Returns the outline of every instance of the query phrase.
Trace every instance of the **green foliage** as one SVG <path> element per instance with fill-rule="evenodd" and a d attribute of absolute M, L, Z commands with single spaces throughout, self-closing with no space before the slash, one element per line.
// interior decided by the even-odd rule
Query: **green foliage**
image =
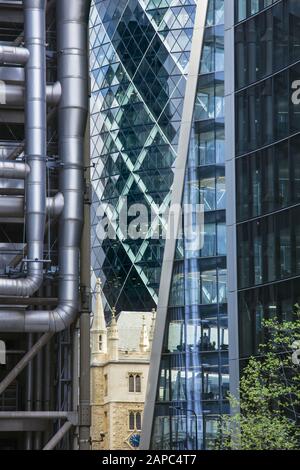
<path fill-rule="evenodd" d="M 230 416 L 226 415 L 221 418 L 216 446 L 217 449 L 233 450 L 237 449 L 244 450 L 291 450 L 300 448 L 300 366 L 293 363 L 292 359 L 293 349 L 292 345 L 296 341 L 300 341 L 300 322 L 299 308 L 298 304 L 295 321 L 287 321 L 279 322 L 278 319 L 266 320 L 263 324 L 265 341 L 259 348 L 258 355 L 249 359 L 240 379 L 239 399 L 229 395 L 231 409 L 238 411 Z"/>

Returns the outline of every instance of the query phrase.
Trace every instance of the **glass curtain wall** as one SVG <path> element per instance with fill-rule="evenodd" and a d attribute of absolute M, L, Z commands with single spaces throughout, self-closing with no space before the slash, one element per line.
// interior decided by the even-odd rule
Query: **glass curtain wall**
<path fill-rule="evenodd" d="M 183 204 L 191 204 L 195 210 L 196 204 L 204 204 L 204 246 L 199 250 L 192 250 L 186 238 L 178 242 L 170 295 L 152 432 L 151 449 L 193 450 L 198 449 L 209 449 L 213 447 L 217 429 L 219 415 L 228 412 L 226 397 L 229 387 L 227 307 L 226 302 L 226 250 L 225 207 L 224 124 L 224 0 L 211 0 L 209 4 L 202 57 L 200 66 L 185 182 Z"/>
<path fill-rule="evenodd" d="M 283 0 L 274 2 L 237 2 L 235 34 L 236 89 L 236 147 L 238 290 L 239 340 L 241 361 L 256 353 L 262 338 L 262 318 L 293 319 L 294 304 L 300 301 L 300 202 L 299 182 L 300 174 L 300 103 L 299 99 L 300 57 L 300 2 L 296 0 Z M 255 10 L 251 10 L 251 4 L 257 3 Z"/>

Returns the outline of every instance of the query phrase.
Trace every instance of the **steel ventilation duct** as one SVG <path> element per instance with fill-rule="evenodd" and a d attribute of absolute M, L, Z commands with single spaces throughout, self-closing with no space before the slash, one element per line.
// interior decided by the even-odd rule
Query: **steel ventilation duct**
<path fill-rule="evenodd" d="M 69 0 L 59 0 L 56 7 L 57 21 L 58 71 L 59 90 L 58 121 L 59 156 L 62 163 L 60 171 L 60 191 L 63 198 L 62 211 L 59 221 L 59 304 L 55 309 L 47 311 L 17 309 L 12 306 L 6 309 L 0 310 L 0 332 L 56 332 L 64 330 L 74 321 L 78 313 L 79 283 L 79 254 L 83 222 L 84 188 L 84 166 L 83 162 L 84 148 L 84 137 L 88 113 L 88 18 L 90 6 L 90 0 L 72 0 L 72 8 Z M 25 145 L 26 163 L 30 170 L 22 168 L 26 180 L 26 196 L 25 218 L 27 230 L 28 256 L 28 276 L 23 279 L 0 279 L 0 295 L 30 297 L 41 285 L 43 278 L 43 246 L 47 208 L 46 195 L 46 118 L 45 37 L 45 0 L 24 0 L 25 28 L 25 45 L 29 52 L 29 56 L 25 66 L 25 79 L 26 141 Z M 9 167 L 2 166 L 2 172 L 9 171 Z M 48 209 L 54 210 L 54 206 L 48 203 Z"/>

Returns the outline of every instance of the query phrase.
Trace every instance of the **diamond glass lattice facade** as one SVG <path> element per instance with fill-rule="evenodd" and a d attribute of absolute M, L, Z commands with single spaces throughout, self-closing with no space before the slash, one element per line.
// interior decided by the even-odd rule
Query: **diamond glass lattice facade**
<path fill-rule="evenodd" d="M 170 204 L 170 190 L 173 179 L 173 167 L 176 155 L 194 22 L 195 10 L 195 0 L 121 0 L 117 2 L 105 0 L 93 2 L 91 14 L 91 68 L 92 86 L 91 119 L 92 183 L 92 283 L 95 284 L 96 277 L 102 278 L 107 313 L 114 305 L 119 310 L 147 310 L 156 306 L 164 246 L 163 239 L 151 239 L 151 229 L 158 226 L 165 227 L 164 211 Z M 123 238 L 119 229 L 115 240 L 98 240 L 97 231 L 99 220 L 98 208 L 109 202 L 118 215 L 124 208 L 125 200 L 129 208 L 133 204 L 143 204 L 152 215 L 148 232 L 139 241 Z"/>

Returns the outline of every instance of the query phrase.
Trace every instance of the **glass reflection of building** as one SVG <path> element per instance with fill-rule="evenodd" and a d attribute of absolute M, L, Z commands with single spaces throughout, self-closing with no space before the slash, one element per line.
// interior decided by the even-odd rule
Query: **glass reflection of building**
<path fill-rule="evenodd" d="M 203 43 L 194 108 L 186 167 L 182 204 L 191 204 L 195 208 L 197 204 L 204 204 L 204 244 L 201 249 L 193 250 L 186 237 L 177 242 L 165 327 L 156 398 L 154 408 L 150 448 L 155 449 L 208 449 L 213 447 L 220 414 L 229 412 L 226 397 L 229 389 L 226 269 L 226 222 L 225 211 L 226 205 L 225 182 L 224 137 L 224 1 L 212 0 L 208 2 Z M 148 422 L 144 434 L 144 445 L 147 445 Z M 205 8 L 206 2 L 200 0 L 198 8 Z"/>
<path fill-rule="evenodd" d="M 236 131 L 237 219 L 238 284 L 240 359 L 255 352 L 261 341 L 261 319 L 276 316 L 288 319 L 292 318 L 294 306 L 300 299 L 300 108 L 299 101 L 293 103 L 294 82 L 300 79 L 300 2 L 295 0 L 283 0 L 261 11 L 254 18 L 250 15 L 257 12 L 241 7 L 248 2 L 240 2 L 240 8 L 236 12 L 235 40 L 236 54 L 236 78 L 235 91 L 237 127 Z"/>
<path fill-rule="evenodd" d="M 228 178 L 236 179 L 236 203 L 235 220 L 231 220 L 237 240 L 236 252 L 228 253 L 228 263 L 237 256 L 237 267 L 230 263 L 229 272 L 237 270 L 236 285 L 232 285 L 232 305 L 237 304 L 231 311 L 237 318 L 234 326 L 236 347 L 231 356 L 240 359 L 236 365 L 232 360 L 232 373 L 233 389 L 238 385 L 238 375 L 244 359 L 257 352 L 258 345 L 262 343 L 262 318 L 293 319 L 294 304 L 300 301 L 300 101 L 293 99 L 293 93 L 298 90 L 295 82 L 300 79 L 300 2 L 296 0 L 268 1 L 243 1 L 229 3 L 228 17 L 234 18 L 231 50 L 235 49 L 235 80 L 232 84 L 231 98 L 235 111 L 235 136 L 231 151 L 233 165 L 228 165 Z M 226 125 L 233 130 L 233 121 L 229 116 Z"/>
<path fill-rule="evenodd" d="M 93 0 L 91 14 L 91 71 L 92 85 L 91 120 L 92 182 L 92 282 L 95 286 L 97 276 L 102 279 L 106 313 L 114 306 L 119 310 L 149 310 L 157 305 L 164 240 L 151 238 L 151 230 L 158 226 L 165 227 L 164 212 L 170 201 L 170 190 L 173 179 L 173 166 L 176 155 L 194 21 L 195 0 L 122 0 L 118 1 L 104 0 Z M 128 208 L 134 204 L 143 204 L 152 216 L 149 231 L 136 241 L 125 236 L 118 229 L 116 239 L 100 241 L 97 236 L 97 228 L 100 218 L 96 213 L 99 207 L 109 202 L 119 216 L 124 206 L 126 197 Z M 135 217 L 127 218 L 129 224 Z"/>

